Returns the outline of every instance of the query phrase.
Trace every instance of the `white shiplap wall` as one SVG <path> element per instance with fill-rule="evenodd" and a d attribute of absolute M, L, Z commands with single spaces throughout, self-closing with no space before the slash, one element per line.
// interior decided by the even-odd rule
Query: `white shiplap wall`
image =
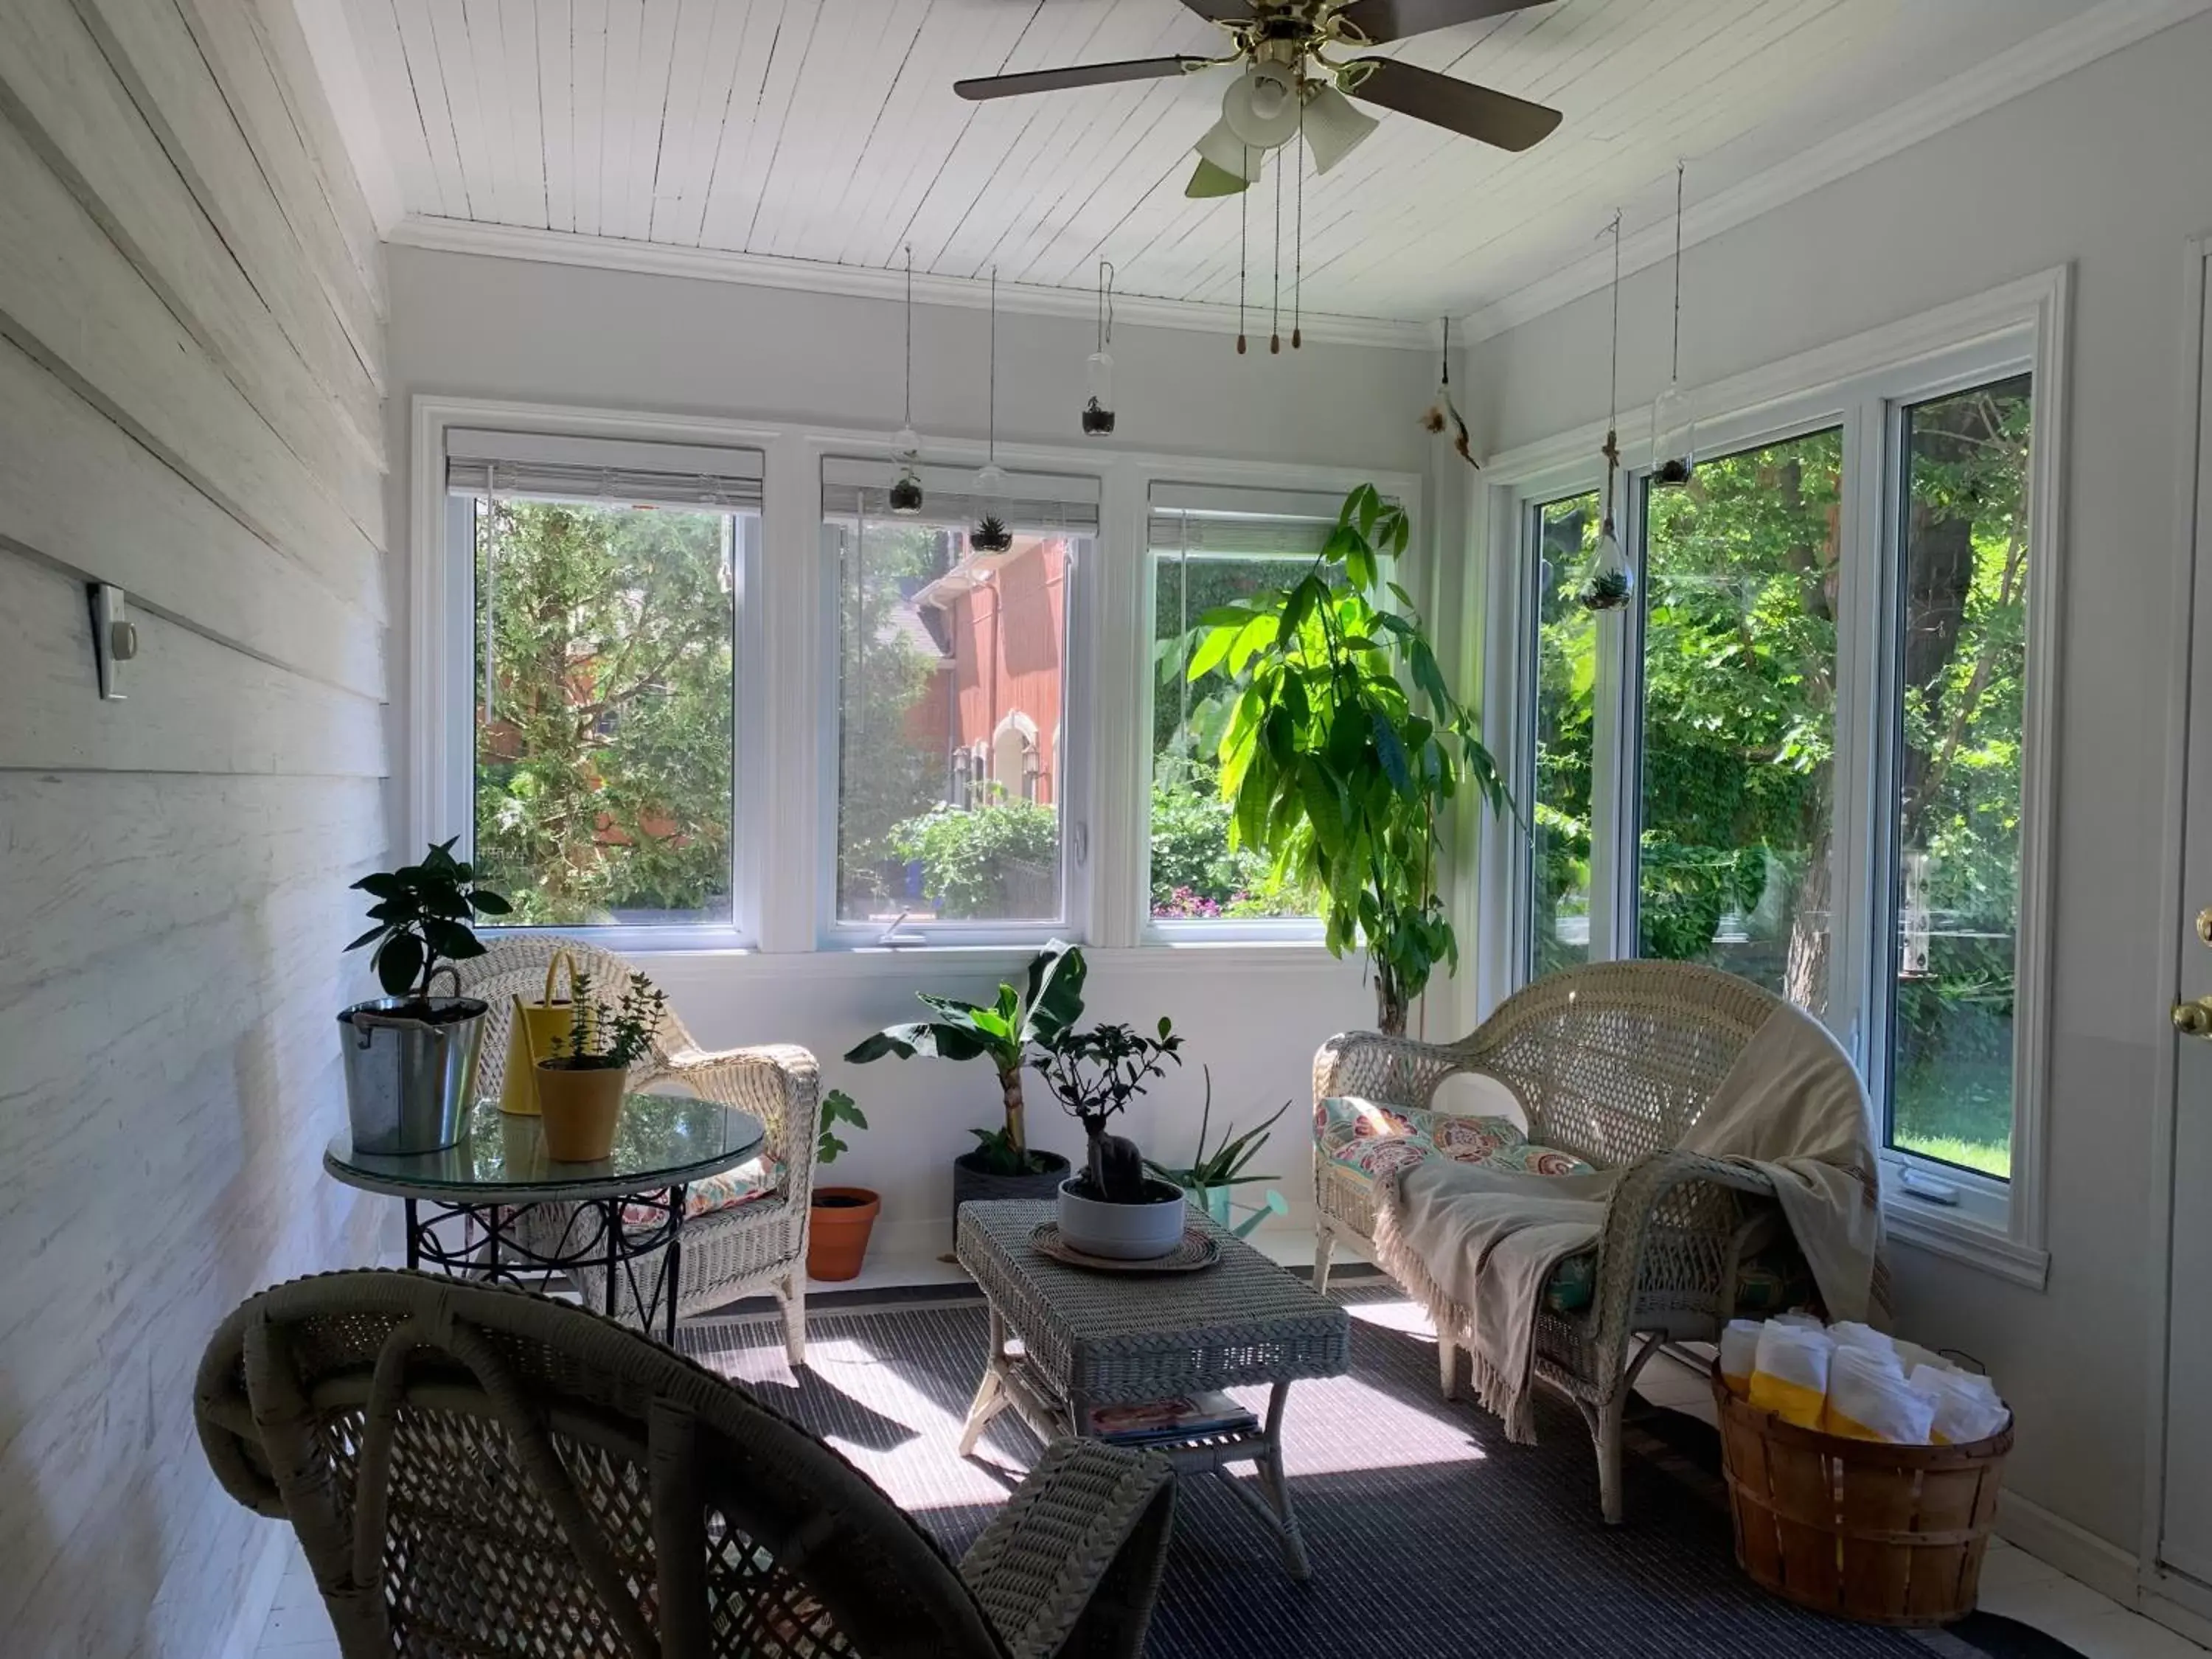
<path fill-rule="evenodd" d="M 316 1158 L 342 1109 L 331 1015 L 360 982 L 339 950 L 354 929 L 350 880 L 386 857 L 382 251 L 287 0 L 10 0 L 0 8 L 0 1650 L 25 1656 L 210 1655 L 227 1642 L 268 1523 L 238 1508 L 216 1487 L 191 1429 L 191 1375 L 209 1330 L 246 1293 L 276 1278 L 374 1255 L 380 1214 L 323 1181 Z M 126 589 L 143 641 L 122 703 L 98 701 L 83 583 L 95 577 Z"/>

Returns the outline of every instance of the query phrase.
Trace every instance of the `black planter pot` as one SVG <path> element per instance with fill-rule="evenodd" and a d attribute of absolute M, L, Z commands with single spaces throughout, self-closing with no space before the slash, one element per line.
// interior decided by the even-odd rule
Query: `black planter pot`
<path fill-rule="evenodd" d="M 983 1166 L 980 1151 L 959 1155 L 954 1161 L 954 1226 L 956 1244 L 958 1212 L 963 1205 L 975 1200 L 1056 1200 L 1060 1182 L 1067 1177 L 1071 1167 L 1068 1159 L 1060 1155 L 1032 1150 L 1030 1153 L 1032 1172 L 1017 1176 L 998 1174 Z"/>

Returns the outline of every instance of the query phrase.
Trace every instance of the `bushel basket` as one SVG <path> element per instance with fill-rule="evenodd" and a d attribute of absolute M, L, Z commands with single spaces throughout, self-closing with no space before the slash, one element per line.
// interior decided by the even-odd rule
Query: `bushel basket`
<path fill-rule="evenodd" d="M 2012 1423 L 1991 1438 L 1967 1443 L 1931 1446 L 1892 1444 L 1832 1435 L 1790 1425 L 1732 1393 L 1716 1370 L 1712 1376 L 1739 1565 L 1759 1585 L 1814 1611 L 1863 1621 L 1899 1626 L 1936 1626 L 1961 1618 L 1974 1608 L 1981 1567 L 1997 1504 L 2004 1461 L 2013 1444 Z"/>

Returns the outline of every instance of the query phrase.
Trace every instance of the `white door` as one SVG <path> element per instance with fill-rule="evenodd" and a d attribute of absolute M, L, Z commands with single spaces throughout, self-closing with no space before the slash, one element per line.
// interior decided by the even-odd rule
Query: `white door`
<path fill-rule="evenodd" d="M 2171 1174 L 2172 1215 L 2163 1514 L 2159 1557 L 2163 1568 L 2212 1589 L 2212 328 L 2200 337 L 2191 646 L 2186 696 L 2185 782 L 2178 912 L 2173 921 L 2175 1060 Z M 2198 249 L 2191 289 L 2201 321 L 2206 295 L 2204 249 Z"/>

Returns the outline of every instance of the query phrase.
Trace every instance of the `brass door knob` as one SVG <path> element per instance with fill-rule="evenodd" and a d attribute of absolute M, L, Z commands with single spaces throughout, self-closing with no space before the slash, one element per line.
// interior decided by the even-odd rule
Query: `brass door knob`
<path fill-rule="evenodd" d="M 2195 921 L 2195 929 L 2199 939 L 2209 947 L 2212 947 L 2212 907 L 2208 907 L 2199 912 Z"/>
<path fill-rule="evenodd" d="M 2185 1036 L 2203 1039 L 2212 1039 L 2212 995 L 2178 1003 L 2172 1010 L 2171 1018 L 2175 1029 Z"/>

